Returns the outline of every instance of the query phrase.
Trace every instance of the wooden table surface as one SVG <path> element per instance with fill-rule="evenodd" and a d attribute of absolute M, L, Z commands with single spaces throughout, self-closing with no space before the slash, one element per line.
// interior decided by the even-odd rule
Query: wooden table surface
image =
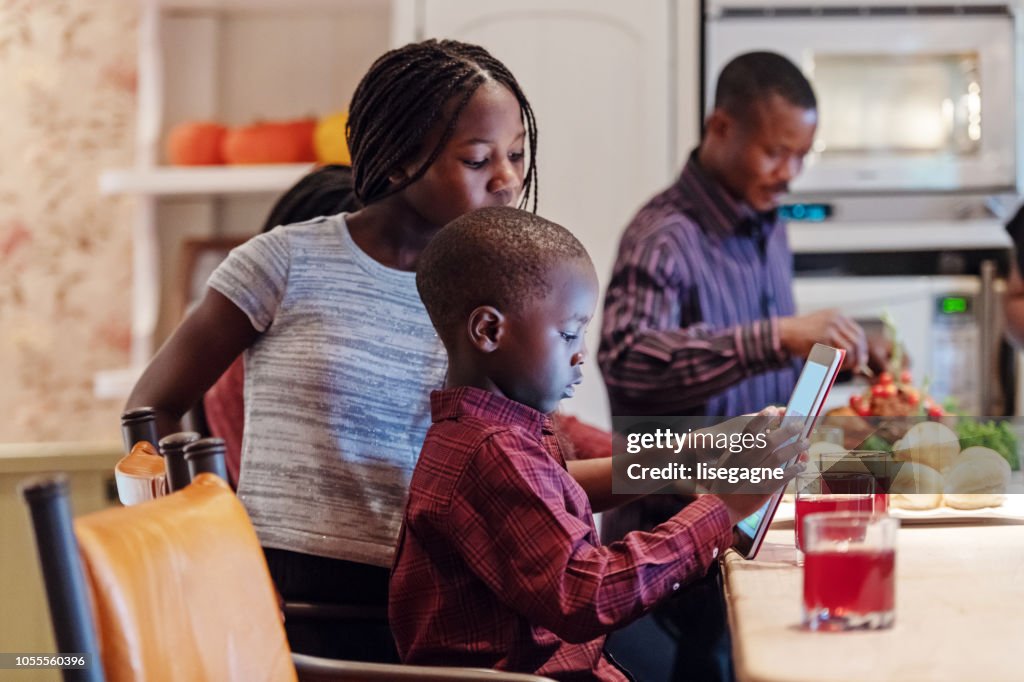
<path fill-rule="evenodd" d="M 805 631 L 801 626 L 802 568 L 797 563 L 792 522 L 769 530 L 766 543 L 755 561 L 747 561 L 731 550 L 725 557 L 724 574 L 738 680 L 762 682 L 814 682 L 878 680 L 1024 682 L 1024 523 L 992 522 L 975 525 L 903 525 L 897 536 L 896 624 L 890 630 L 831 633 Z"/>

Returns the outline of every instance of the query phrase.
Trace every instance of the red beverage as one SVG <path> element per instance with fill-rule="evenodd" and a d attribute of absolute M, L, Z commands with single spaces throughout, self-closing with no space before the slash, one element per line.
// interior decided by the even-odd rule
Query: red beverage
<path fill-rule="evenodd" d="M 865 512 L 870 513 L 874 512 L 875 496 L 871 495 L 848 496 L 844 495 L 824 495 L 813 497 L 796 497 L 795 509 L 796 543 L 797 549 L 803 549 L 803 520 L 805 516 L 813 513 L 834 512 Z"/>
<path fill-rule="evenodd" d="M 851 451 L 846 453 L 829 453 L 822 455 L 821 468 L 829 473 L 824 474 L 831 492 L 846 492 L 850 493 L 861 492 L 860 483 L 852 482 L 846 484 L 840 483 L 838 488 L 829 477 L 836 474 L 851 474 L 862 473 L 870 475 L 874 480 L 874 489 L 875 495 L 874 514 L 887 514 L 889 507 L 887 493 L 891 484 L 891 476 L 898 468 L 890 453 L 867 451 Z"/>
<path fill-rule="evenodd" d="M 805 611 L 809 613 L 827 611 L 830 618 L 855 617 L 861 615 L 894 612 L 895 568 L 895 551 L 879 549 L 842 552 L 812 552 L 805 555 L 803 596 Z"/>
<path fill-rule="evenodd" d="M 888 492 L 891 485 L 891 479 L 887 472 L 873 471 L 873 475 L 875 482 L 875 497 L 874 514 L 887 514 L 889 509 Z"/>

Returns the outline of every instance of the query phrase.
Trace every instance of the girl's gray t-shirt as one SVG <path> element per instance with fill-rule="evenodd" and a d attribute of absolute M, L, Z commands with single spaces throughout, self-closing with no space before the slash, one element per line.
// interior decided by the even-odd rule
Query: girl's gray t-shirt
<path fill-rule="evenodd" d="M 343 214 L 276 228 L 235 248 L 209 279 L 208 285 L 239 306 L 262 336 L 245 353 L 245 422 L 239 492 L 263 546 L 390 567 L 411 477 L 430 420 L 429 393 L 443 386 L 448 358 L 418 295 L 414 274 L 385 267 L 364 253 L 351 239 Z"/>

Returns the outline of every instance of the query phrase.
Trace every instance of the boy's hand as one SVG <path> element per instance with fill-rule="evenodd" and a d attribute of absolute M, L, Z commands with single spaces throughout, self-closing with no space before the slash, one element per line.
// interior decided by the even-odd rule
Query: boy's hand
<path fill-rule="evenodd" d="M 804 469 L 809 443 L 806 438 L 798 438 L 804 422 L 799 418 L 783 420 L 781 411 L 776 408 L 767 408 L 750 419 L 743 432 L 754 436 L 763 435 L 764 447 L 754 447 L 738 453 L 726 452 L 714 465 L 718 467 L 760 468 L 783 468 L 782 479 L 765 479 L 756 484 L 746 480 L 731 483 L 719 478 L 709 482 L 708 492 L 717 495 L 726 505 L 733 525 L 756 511 L 776 492 L 784 488 L 787 483 Z M 787 466 L 790 461 L 795 462 Z"/>

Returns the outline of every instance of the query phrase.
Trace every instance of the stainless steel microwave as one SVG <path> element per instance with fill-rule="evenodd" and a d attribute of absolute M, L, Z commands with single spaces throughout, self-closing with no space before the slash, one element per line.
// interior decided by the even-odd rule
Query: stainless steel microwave
<path fill-rule="evenodd" d="M 820 121 L 814 149 L 806 159 L 804 172 L 793 184 L 794 193 L 860 193 L 938 191 L 1000 191 L 1015 187 L 1017 158 L 1016 109 L 1017 76 L 1015 65 L 1019 18 L 1012 4 L 929 1 L 925 5 L 878 1 L 868 5 L 840 2 L 708 0 L 705 4 L 705 111 L 711 103 L 716 75 L 730 59 L 745 51 L 763 49 L 782 53 L 799 66 L 812 82 L 818 98 Z"/>

